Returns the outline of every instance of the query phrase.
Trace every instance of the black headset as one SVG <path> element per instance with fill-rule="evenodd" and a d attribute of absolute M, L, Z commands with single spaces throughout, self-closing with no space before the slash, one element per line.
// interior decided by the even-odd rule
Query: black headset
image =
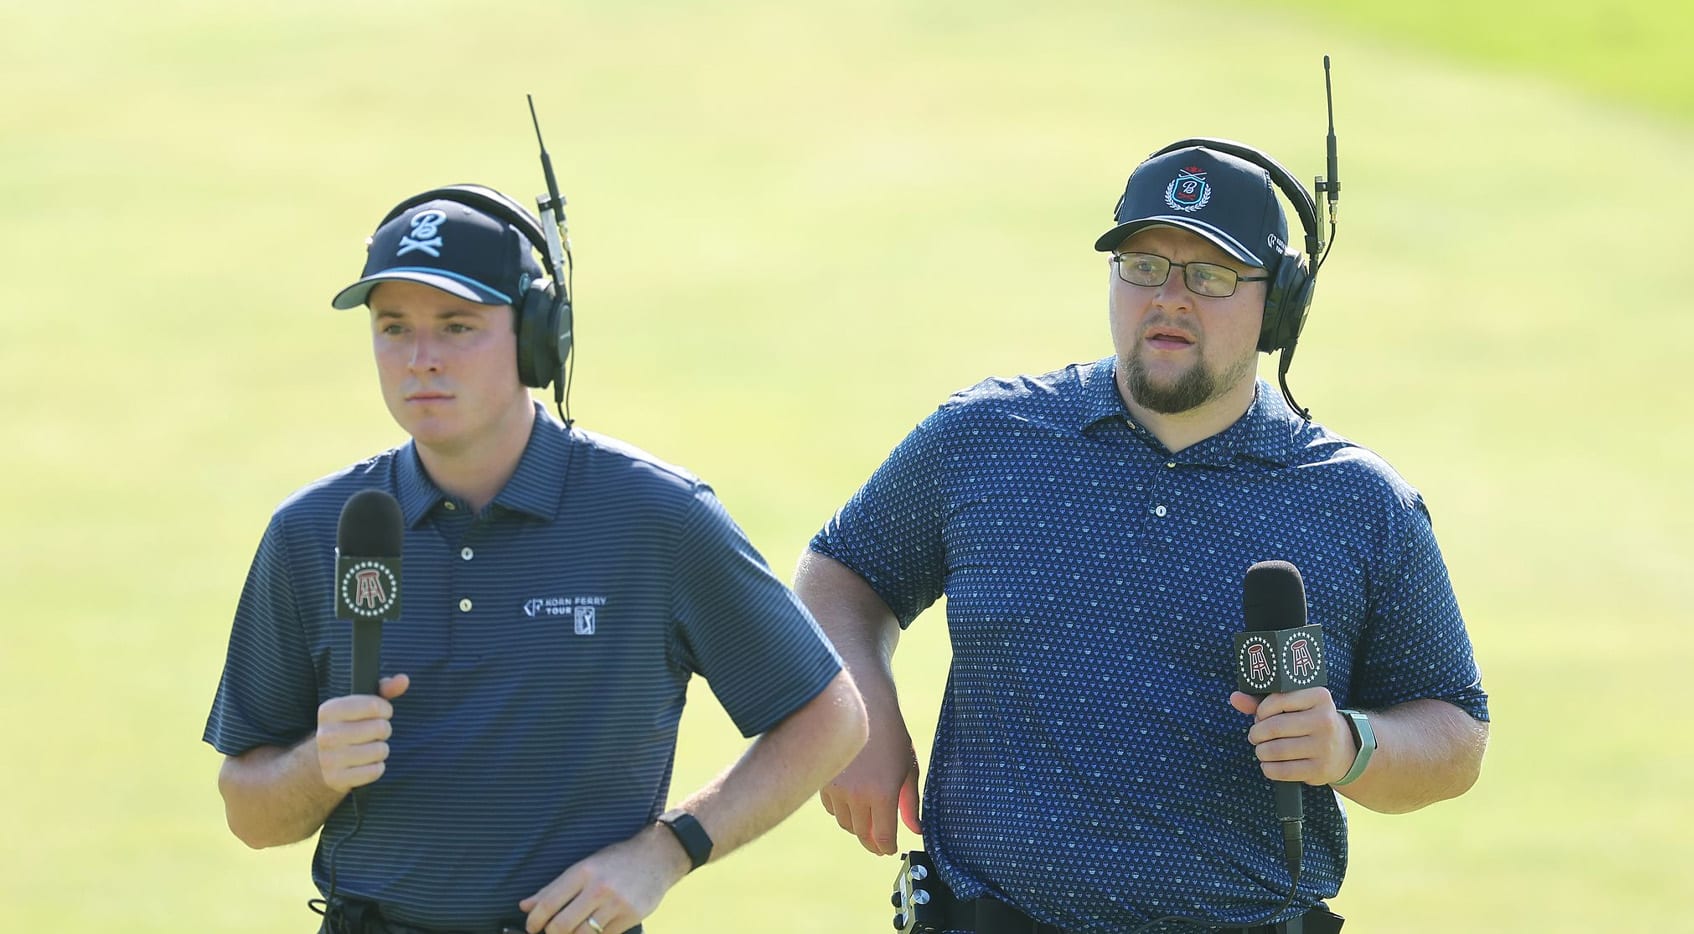
<path fill-rule="evenodd" d="M 1198 146 L 1229 154 L 1262 168 L 1294 207 L 1305 233 L 1304 253 L 1289 244 L 1278 245 L 1278 254 L 1268 270 L 1270 274 L 1257 350 L 1268 353 L 1284 350 L 1286 359 L 1298 341 L 1313 295 L 1317 268 L 1321 265 L 1319 219 L 1314 199 L 1291 173 L 1268 155 L 1239 142 L 1217 138 L 1199 137 L 1177 141 L 1152 154 L 1149 159 L 1178 150 Z"/>
<path fill-rule="evenodd" d="M 561 393 L 565 383 L 564 367 L 573 343 L 571 299 L 565 281 L 550 257 L 544 231 L 539 221 L 518 203 L 486 185 L 458 184 L 421 192 L 399 203 L 382 220 L 383 225 L 415 206 L 433 200 L 444 200 L 470 207 L 506 223 L 520 232 L 539 255 L 547 276 L 529 282 L 513 305 L 519 379 L 525 386 L 540 389 L 554 383 Z"/>

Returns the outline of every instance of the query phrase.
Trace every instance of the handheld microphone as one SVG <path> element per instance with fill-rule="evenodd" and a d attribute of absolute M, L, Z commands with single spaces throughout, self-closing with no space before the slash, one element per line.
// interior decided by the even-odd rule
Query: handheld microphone
<path fill-rule="evenodd" d="M 400 592 L 403 515 L 396 498 L 382 490 L 367 489 L 350 496 L 340 514 L 337 533 L 336 616 L 352 623 L 351 694 L 377 694 L 380 673 L 381 623 L 399 618 L 401 606 Z"/>
<path fill-rule="evenodd" d="M 1243 609 L 1247 632 L 1237 636 L 1238 688 L 1262 699 L 1267 693 L 1327 685 L 1327 667 L 1323 661 L 1321 627 L 1307 625 L 1307 608 L 1303 580 L 1297 567 L 1287 561 L 1262 561 L 1249 568 L 1243 583 Z M 1303 782 L 1273 781 L 1276 814 L 1283 831 L 1286 860 L 1297 881 L 1303 854 Z"/>

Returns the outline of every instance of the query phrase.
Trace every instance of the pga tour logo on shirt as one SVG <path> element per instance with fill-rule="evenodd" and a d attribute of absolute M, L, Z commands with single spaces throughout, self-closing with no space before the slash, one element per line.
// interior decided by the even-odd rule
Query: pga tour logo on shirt
<path fill-rule="evenodd" d="M 532 618 L 547 617 L 572 617 L 575 635 L 593 635 L 596 630 L 597 609 L 606 605 L 608 599 L 602 595 L 536 598 L 526 601 L 523 606 L 524 615 Z"/>

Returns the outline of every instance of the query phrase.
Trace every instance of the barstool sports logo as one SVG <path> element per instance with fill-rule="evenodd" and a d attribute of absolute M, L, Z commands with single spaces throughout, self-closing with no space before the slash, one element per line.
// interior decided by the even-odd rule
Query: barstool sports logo
<path fill-rule="evenodd" d="M 359 617 L 369 619 L 386 618 L 398 599 L 399 591 L 398 582 L 392 569 L 382 561 L 354 559 L 343 571 L 340 583 L 340 594 L 343 606 Z"/>
<path fill-rule="evenodd" d="M 1275 649 L 1272 639 L 1255 633 L 1242 638 L 1238 647 L 1238 679 L 1244 687 L 1244 693 L 1262 694 L 1270 693 L 1276 682 Z"/>
<path fill-rule="evenodd" d="M 1255 694 L 1281 693 L 1311 687 L 1327 686 L 1327 669 L 1324 662 L 1322 630 L 1317 624 L 1285 630 L 1244 632 L 1236 635 L 1238 691 Z"/>
<path fill-rule="evenodd" d="M 523 604 L 524 615 L 534 618 L 545 617 L 571 617 L 575 634 L 587 636 L 596 633 L 597 610 L 607 604 L 607 597 L 589 594 L 588 596 L 567 596 L 530 599 Z"/>

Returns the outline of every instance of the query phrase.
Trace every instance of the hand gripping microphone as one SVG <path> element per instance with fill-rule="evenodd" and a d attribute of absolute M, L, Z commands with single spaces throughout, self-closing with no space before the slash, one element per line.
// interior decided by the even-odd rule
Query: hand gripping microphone
<path fill-rule="evenodd" d="M 1321 626 L 1307 626 L 1307 606 L 1301 573 L 1287 561 L 1265 561 L 1254 564 L 1246 573 L 1243 592 L 1244 619 L 1247 631 L 1236 636 L 1238 690 L 1262 698 L 1270 693 L 1327 685 L 1327 667 L 1324 663 Z M 1294 879 L 1298 879 L 1303 853 L 1303 782 L 1273 781 L 1277 817 L 1282 827 L 1287 861 Z"/>
<path fill-rule="evenodd" d="M 374 694 L 378 691 L 382 622 L 399 619 L 403 516 L 396 498 L 381 490 L 367 489 L 350 496 L 340 514 L 337 533 L 336 599 L 337 617 L 352 622 L 351 694 Z"/>

